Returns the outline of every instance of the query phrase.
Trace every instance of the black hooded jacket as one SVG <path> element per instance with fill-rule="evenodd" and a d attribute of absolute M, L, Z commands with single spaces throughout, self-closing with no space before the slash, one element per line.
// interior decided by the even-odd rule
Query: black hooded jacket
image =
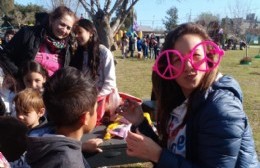
<path fill-rule="evenodd" d="M 0 60 L 2 61 L 9 67 L 13 75 L 17 75 L 19 69 L 27 62 L 34 59 L 36 55 L 39 50 L 40 45 L 44 40 L 47 31 L 46 26 L 38 25 L 40 26 L 26 26 L 20 29 L 6 46 L 2 52 L 1 51 Z M 72 49 L 71 48 L 70 41 L 69 41 L 67 46 L 65 49 L 65 54 L 64 67 L 69 65 L 71 57 L 71 53 Z"/>

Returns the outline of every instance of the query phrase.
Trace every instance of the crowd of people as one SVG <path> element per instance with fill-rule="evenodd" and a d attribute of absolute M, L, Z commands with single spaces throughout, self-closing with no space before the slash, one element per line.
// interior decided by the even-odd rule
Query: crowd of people
<path fill-rule="evenodd" d="M 15 33 L 11 40 L 7 41 L 1 50 L 0 61 L 0 77 L 1 85 L 0 90 L 1 118 L 9 127 L 16 126 L 12 129 L 20 130 L 25 128 L 20 126 L 23 124 L 28 128 L 20 134 L 6 133 L 7 130 L 1 132 L 0 152 L 5 156 L 11 167 L 89 167 L 82 154 L 81 150 L 93 152 L 101 150 L 97 147 L 103 141 L 100 139 L 91 139 L 85 142 L 81 145 L 80 140 L 82 135 L 92 130 L 97 124 L 97 113 L 102 115 L 104 109 L 103 106 L 96 105 L 97 99 L 101 105 L 113 90 L 117 89 L 116 83 L 115 72 L 114 58 L 111 51 L 99 42 L 99 38 L 93 23 L 86 19 L 78 19 L 74 13 L 68 7 L 60 6 L 40 20 L 35 26 L 25 26 Z M 63 159 L 51 162 L 56 155 L 52 154 L 63 149 L 59 157 Z M 8 151 L 8 146 L 12 147 L 15 142 L 21 151 Z M 37 146 L 38 137 L 43 140 L 41 145 Z M 44 156 L 39 155 L 43 149 L 46 150 Z M 64 147 L 58 148 L 54 147 L 59 144 Z M 19 139 L 22 141 L 17 144 L 15 139 Z M 47 148 L 43 145 L 45 144 L 52 144 Z M 23 141 L 27 135 L 27 144 Z M 48 138 L 44 138 L 48 134 Z"/>
<path fill-rule="evenodd" d="M 126 34 L 128 33 L 124 33 L 122 37 L 120 43 L 122 56 L 123 60 L 124 58 L 128 58 L 128 55 L 130 52 L 130 56 L 129 57 L 134 57 L 148 59 L 156 59 L 158 55 L 161 48 L 160 37 L 155 35 L 154 33 L 148 34 L 142 38 L 141 37 L 137 37 L 136 33 L 132 33 L 129 35 Z M 135 51 L 137 51 L 137 55 L 136 56 L 134 55 Z"/>
<path fill-rule="evenodd" d="M 81 152 L 102 152 L 98 145 L 102 143 L 102 139 L 91 139 L 85 142 L 81 142 L 82 135 L 90 132 L 100 123 L 106 109 L 108 97 L 117 88 L 113 53 L 100 42 L 95 26 L 91 21 L 83 18 L 79 19 L 68 7 L 60 6 L 46 16 L 45 20 L 34 26 L 21 28 L 3 48 L 0 53 L 0 167 L 30 167 L 34 168 L 49 167 L 91 167 Z M 150 58 L 155 58 L 152 75 L 153 92 L 156 100 L 156 122 L 157 130 L 153 129 L 145 118 L 140 104 L 132 100 L 125 100 L 115 111 L 132 123 L 132 128 L 128 132 L 126 139 L 128 155 L 151 161 L 156 168 L 179 167 L 207 167 L 239 168 L 246 167 L 255 168 L 260 167 L 248 118 L 243 109 L 243 101 L 242 92 L 237 81 L 230 76 L 223 74 L 217 69 L 225 52 L 213 42 L 203 27 L 193 23 L 187 23 L 179 26 L 168 33 L 160 52 L 156 47 L 158 40 L 154 35 L 142 39 L 123 35 L 122 40 L 122 56 L 127 57 L 128 51 L 133 56 L 134 47 L 148 57 L 148 45 L 150 49 Z"/>

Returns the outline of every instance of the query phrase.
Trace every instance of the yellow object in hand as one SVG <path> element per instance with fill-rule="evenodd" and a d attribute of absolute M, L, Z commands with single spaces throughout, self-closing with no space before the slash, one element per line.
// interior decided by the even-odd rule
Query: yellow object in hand
<path fill-rule="evenodd" d="M 117 122 L 115 122 L 109 125 L 108 126 L 106 130 L 106 133 L 104 137 L 104 140 L 108 140 L 112 138 L 112 136 L 110 132 L 110 130 L 112 130 L 118 126 L 120 124 Z"/>
<path fill-rule="evenodd" d="M 144 112 L 144 116 L 147 120 L 150 125 L 152 125 L 152 121 L 149 113 L 148 112 Z"/>

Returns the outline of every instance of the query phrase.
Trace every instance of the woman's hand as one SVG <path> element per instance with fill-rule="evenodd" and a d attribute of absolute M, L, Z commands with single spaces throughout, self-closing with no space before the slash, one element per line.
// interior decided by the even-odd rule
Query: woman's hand
<path fill-rule="evenodd" d="M 103 140 L 99 138 L 93 138 L 91 139 L 90 139 L 82 143 L 82 151 L 90 153 L 101 152 L 102 152 L 102 149 L 97 147 L 102 143 L 103 143 Z"/>
<path fill-rule="evenodd" d="M 150 138 L 140 133 L 138 129 L 137 128 L 137 133 L 134 133 L 130 131 L 129 130 L 128 135 L 126 139 L 127 145 L 127 154 L 130 156 L 132 156 L 140 158 L 145 160 L 149 160 L 153 162 L 157 163 L 160 157 L 162 150 L 162 148 Z"/>
<path fill-rule="evenodd" d="M 141 106 L 135 101 L 131 100 L 127 99 L 129 100 L 125 100 L 123 104 L 119 106 L 116 110 L 116 112 L 124 117 L 135 126 L 137 126 L 141 124 L 144 119 L 143 112 Z"/>

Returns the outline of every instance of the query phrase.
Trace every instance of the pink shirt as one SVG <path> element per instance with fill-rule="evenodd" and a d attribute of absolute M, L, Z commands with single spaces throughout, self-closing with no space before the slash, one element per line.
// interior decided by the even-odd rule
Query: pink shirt
<path fill-rule="evenodd" d="M 55 72 L 62 67 L 62 60 L 60 59 L 58 54 L 54 54 L 50 53 L 48 49 L 47 49 L 45 45 L 41 45 L 40 48 L 40 49 L 36 55 L 35 60 L 37 62 L 41 64 L 47 71 L 49 76 L 52 76 L 54 73 Z"/>

